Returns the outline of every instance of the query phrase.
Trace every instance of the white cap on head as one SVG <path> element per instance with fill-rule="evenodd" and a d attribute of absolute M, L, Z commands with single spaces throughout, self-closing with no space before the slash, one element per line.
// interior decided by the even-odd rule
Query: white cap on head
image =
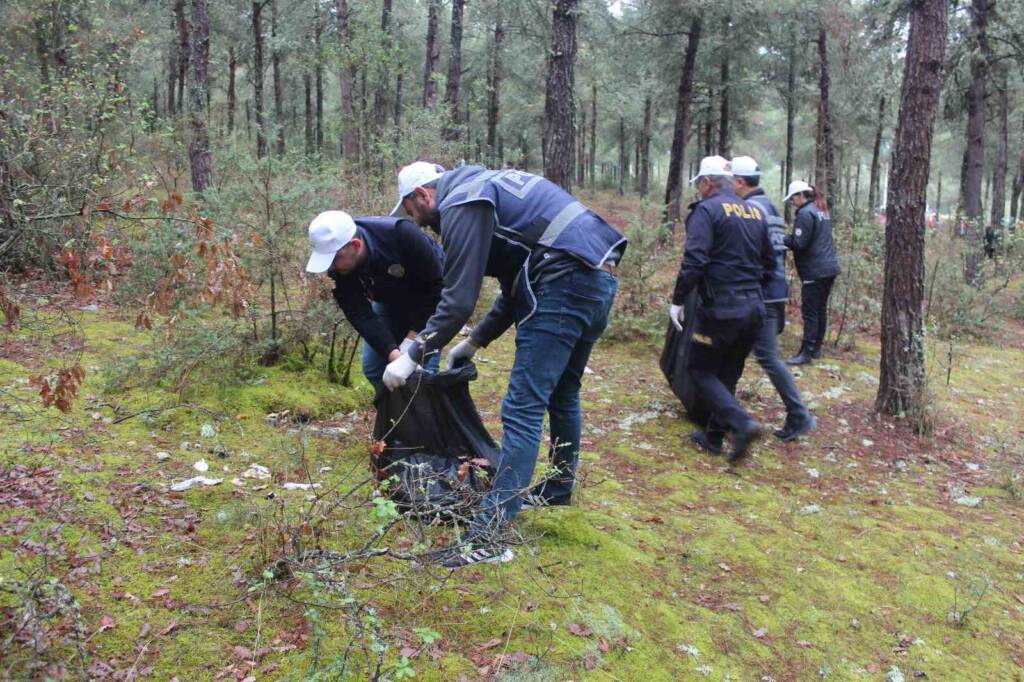
<path fill-rule="evenodd" d="M 788 201 L 796 194 L 809 191 L 813 191 L 813 189 L 807 182 L 800 180 L 795 180 L 790 183 L 787 193 L 783 201 Z"/>
<path fill-rule="evenodd" d="M 691 183 L 696 181 L 699 177 L 714 176 L 733 177 L 733 172 L 729 161 L 721 156 L 715 155 L 704 157 L 701 161 L 698 173 L 690 180 Z"/>
<path fill-rule="evenodd" d="M 733 176 L 750 177 L 762 176 L 762 171 L 754 158 L 747 156 L 739 156 L 733 158 L 731 162 Z"/>
<path fill-rule="evenodd" d="M 436 181 L 445 171 L 444 167 L 430 162 L 422 161 L 417 161 L 401 168 L 398 173 L 398 200 L 390 215 L 394 217 L 404 217 L 408 215 L 402 204 L 403 199 L 416 189 Z"/>
<path fill-rule="evenodd" d="M 346 212 L 335 210 L 320 212 L 309 225 L 309 239 L 313 248 L 313 252 L 306 266 L 307 273 L 322 273 L 328 270 L 333 262 L 336 254 L 339 250 L 349 243 L 356 233 L 356 225 L 351 217 Z"/>

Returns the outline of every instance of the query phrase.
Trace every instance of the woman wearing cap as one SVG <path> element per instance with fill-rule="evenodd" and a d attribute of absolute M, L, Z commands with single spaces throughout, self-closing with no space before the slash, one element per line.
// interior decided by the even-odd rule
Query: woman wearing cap
<path fill-rule="evenodd" d="M 804 181 L 797 180 L 790 183 L 785 201 L 792 201 L 797 210 L 793 232 L 785 237 L 784 244 L 793 252 L 795 265 L 802 284 L 801 293 L 801 310 L 804 324 L 803 339 L 799 353 L 786 362 L 791 365 L 804 365 L 819 357 L 826 333 L 828 301 L 835 278 L 841 271 L 835 250 L 832 232 L 832 223 L 825 197 Z"/>

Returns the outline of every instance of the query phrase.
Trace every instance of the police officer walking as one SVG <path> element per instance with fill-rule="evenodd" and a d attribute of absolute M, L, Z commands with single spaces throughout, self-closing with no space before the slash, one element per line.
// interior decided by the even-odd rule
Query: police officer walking
<path fill-rule="evenodd" d="M 788 288 L 785 265 L 785 223 L 779 212 L 759 185 L 762 172 L 756 161 L 747 155 L 731 159 L 736 194 L 749 203 L 755 204 L 763 214 L 775 254 L 775 265 L 763 290 L 763 295 L 766 312 L 763 324 L 753 350 L 756 359 L 768 376 L 787 409 L 787 415 L 783 428 L 774 432 L 775 436 L 787 443 L 816 428 L 816 422 L 803 401 L 792 375 L 781 357 L 778 342 L 778 335 L 782 333 L 785 325 L 785 308 L 788 297 Z"/>
<path fill-rule="evenodd" d="M 513 169 L 495 171 L 469 165 L 442 174 L 432 164 L 417 162 L 403 168 L 398 175 L 399 199 L 394 214 L 408 212 L 420 225 L 439 230 L 445 252 L 444 287 L 437 309 L 411 347 L 388 366 L 383 379 L 389 389 L 404 384 L 420 358 L 444 346 L 457 334 L 474 310 L 485 275 L 497 278 L 501 291 L 488 315 L 447 356 L 448 365 L 470 358 L 516 323 L 516 353 L 501 414 L 504 431 L 496 474 L 491 489 L 476 512 L 465 540 L 432 555 L 434 560 L 451 569 L 476 563 L 512 560 L 502 530 L 527 502 L 529 507 L 566 505 L 570 502 L 581 439 L 580 384 L 592 348 L 605 329 L 619 281 L 612 271 L 626 248 L 626 239 L 604 220 L 558 186 L 542 177 Z M 538 455 L 545 411 L 550 417 L 551 462 L 555 475 L 527 491 Z"/>
<path fill-rule="evenodd" d="M 792 201 L 797 210 L 793 232 L 785 237 L 784 243 L 793 253 L 797 272 L 801 280 L 801 308 L 803 320 L 803 338 L 800 350 L 797 355 L 787 360 L 789 365 L 801 365 L 811 363 L 813 359 L 820 358 L 822 345 L 826 336 L 828 301 L 835 278 L 841 272 L 833 241 L 832 223 L 825 198 L 806 182 L 798 180 L 790 184 L 785 201 Z"/>
<path fill-rule="evenodd" d="M 313 250 L 306 269 L 312 273 L 325 273 L 334 280 L 334 298 L 348 320 L 364 340 L 362 367 L 364 375 L 377 390 L 383 389 L 382 377 L 388 362 L 397 358 L 409 347 L 435 309 L 442 290 L 443 253 L 439 245 L 410 220 L 387 217 L 364 217 L 353 219 L 343 211 L 327 211 L 316 216 L 309 226 L 309 237 Z M 440 355 L 435 353 L 423 362 L 425 369 L 437 369 Z"/>
<path fill-rule="evenodd" d="M 752 443 L 762 435 L 762 428 L 740 405 L 735 397 L 736 385 L 742 374 L 745 361 L 760 333 L 765 313 L 761 286 L 776 267 L 776 259 L 762 212 L 756 205 L 745 202 L 734 193 L 730 163 L 719 155 L 702 158 L 698 174 L 692 179 L 702 199 L 691 205 L 686 221 L 685 250 L 672 297 L 670 318 L 681 330 L 684 299 L 696 287 L 701 301 L 697 307 L 692 347 L 687 362 L 687 368 L 711 414 L 705 431 L 695 431 L 690 437 L 711 454 L 721 454 L 726 433 L 732 436 L 731 464 L 746 456 Z"/>

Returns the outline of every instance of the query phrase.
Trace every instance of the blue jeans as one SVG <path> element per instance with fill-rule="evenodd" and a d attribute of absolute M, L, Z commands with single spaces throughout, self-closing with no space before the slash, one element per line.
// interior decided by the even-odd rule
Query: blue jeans
<path fill-rule="evenodd" d="M 785 303 L 781 302 L 765 303 L 766 314 L 762 328 L 753 348 L 755 358 L 768 376 L 787 409 L 787 421 L 808 419 L 810 414 L 802 399 L 793 377 L 785 363 L 781 358 L 777 340 L 784 324 L 785 316 Z"/>
<path fill-rule="evenodd" d="M 538 456 L 545 412 L 550 416 L 551 462 L 555 474 L 547 480 L 541 493 L 551 498 L 568 498 L 572 491 L 581 438 L 581 411 L 579 393 L 583 374 L 593 347 L 607 326 L 610 311 L 618 286 L 618 278 L 603 270 L 579 269 L 542 285 L 536 290 L 537 308 L 533 315 L 517 326 L 515 357 L 501 413 L 504 432 L 494 483 L 473 522 L 473 531 L 478 532 L 511 521 L 521 509 L 521 494 L 529 485 Z"/>
<path fill-rule="evenodd" d="M 364 341 L 362 357 L 362 368 L 364 375 L 377 392 L 383 388 L 382 376 L 388 363 L 387 357 L 381 355 L 368 343 Z M 386 304 L 373 301 L 372 306 L 375 313 L 380 316 L 393 335 L 396 341 L 400 344 L 410 330 L 404 315 L 398 314 Z M 431 372 L 435 371 L 439 368 L 440 351 L 429 357 L 423 365 L 424 369 Z"/>

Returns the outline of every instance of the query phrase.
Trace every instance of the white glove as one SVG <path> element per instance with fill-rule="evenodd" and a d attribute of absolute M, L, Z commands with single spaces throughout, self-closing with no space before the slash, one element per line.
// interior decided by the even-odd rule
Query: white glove
<path fill-rule="evenodd" d="M 383 375 L 382 380 L 386 387 L 391 390 L 404 385 L 409 377 L 417 369 L 417 363 L 414 362 L 407 353 L 403 353 L 400 357 L 388 364 Z"/>
<path fill-rule="evenodd" d="M 407 338 L 403 339 L 398 348 L 401 353 L 408 353 L 410 347 L 416 342 L 415 337 L 411 338 Z"/>
<path fill-rule="evenodd" d="M 670 307 L 670 311 L 669 315 L 672 323 L 679 332 L 683 332 L 683 322 L 685 315 L 685 310 L 683 306 L 671 304 Z"/>
<path fill-rule="evenodd" d="M 471 359 L 479 348 L 468 339 L 454 346 L 446 355 L 446 361 L 447 369 L 451 370 L 457 362 L 462 359 Z"/>

